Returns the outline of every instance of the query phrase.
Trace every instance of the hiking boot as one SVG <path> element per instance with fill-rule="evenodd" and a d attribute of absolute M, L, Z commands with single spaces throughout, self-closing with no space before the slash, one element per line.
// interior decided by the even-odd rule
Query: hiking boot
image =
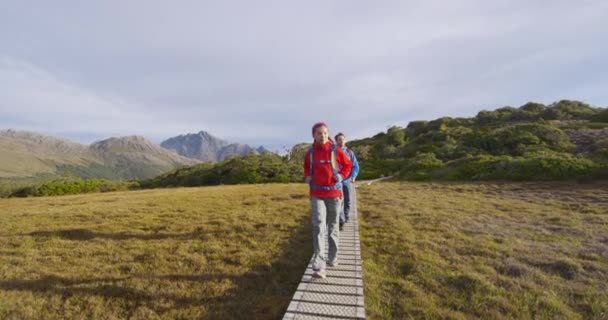
<path fill-rule="evenodd" d="M 325 279 L 326 277 L 326 273 L 324 269 L 319 269 L 321 270 L 313 270 L 313 272 L 312 277 L 314 278 Z"/>
<path fill-rule="evenodd" d="M 339 225 L 339 231 L 343 231 L 344 223 L 340 222 Z"/>
<path fill-rule="evenodd" d="M 330 267 L 335 267 L 339 265 L 338 260 L 337 262 L 337 258 L 336 260 L 329 262 L 326 264 Z"/>

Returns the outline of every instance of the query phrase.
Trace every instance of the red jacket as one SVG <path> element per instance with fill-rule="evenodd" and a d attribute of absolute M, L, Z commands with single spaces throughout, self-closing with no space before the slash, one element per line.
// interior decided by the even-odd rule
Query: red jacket
<path fill-rule="evenodd" d="M 313 171 L 312 182 L 315 186 L 330 187 L 336 185 L 337 182 L 333 179 L 333 171 L 330 163 L 331 157 L 331 148 L 332 142 L 330 141 L 324 144 L 313 143 Z M 341 148 L 337 147 L 335 149 L 335 165 L 341 180 L 349 175 L 352 164 L 348 156 L 345 155 Z M 319 190 L 310 188 L 310 196 L 322 198 L 337 198 L 342 196 L 342 189 L 332 190 Z M 304 176 L 306 177 L 310 176 L 310 157 L 309 152 L 306 152 L 304 160 Z M 317 163 L 322 160 L 328 163 Z"/>

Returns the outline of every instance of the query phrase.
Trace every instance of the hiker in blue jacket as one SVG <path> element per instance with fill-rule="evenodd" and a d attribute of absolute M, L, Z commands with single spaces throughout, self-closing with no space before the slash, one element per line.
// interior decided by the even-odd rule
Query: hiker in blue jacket
<path fill-rule="evenodd" d="M 359 167 L 357 159 L 354 152 L 345 145 L 346 141 L 344 134 L 340 132 L 335 136 L 335 140 L 338 147 L 342 148 L 345 155 L 350 158 L 352 165 L 350 173 L 342 182 L 343 184 L 343 199 L 340 214 L 339 228 L 342 230 L 345 223 L 347 223 L 349 219 L 356 210 L 356 192 L 354 186 L 355 181 L 359 171 Z"/>

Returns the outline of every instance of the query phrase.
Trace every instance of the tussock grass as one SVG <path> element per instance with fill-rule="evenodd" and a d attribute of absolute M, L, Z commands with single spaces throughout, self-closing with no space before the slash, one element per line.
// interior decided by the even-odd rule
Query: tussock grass
<path fill-rule="evenodd" d="M 608 185 L 604 183 L 582 185 L 565 183 L 471 184 L 425 183 L 381 183 L 359 188 L 362 251 L 367 314 L 371 319 L 468 319 L 475 318 L 500 319 L 608 319 Z"/>
<path fill-rule="evenodd" d="M 272 184 L 146 190 L 44 198 L 0 199 L 0 319 L 200 319 L 281 319 L 312 253 L 308 195 L 305 184 Z M 367 315 L 372 319 L 532 319 L 603 319 L 608 313 L 608 184 L 530 183 L 477 184 L 469 183 L 379 183 L 359 188 L 359 210 Z"/>
<path fill-rule="evenodd" d="M 199 319 L 281 318 L 293 294 L 312 252 L 307 191 L 305 185 L 280 185 L 230 186 L 153 190 L 44 198 L 0 199 L 0 319 L 97 319 Z"/>

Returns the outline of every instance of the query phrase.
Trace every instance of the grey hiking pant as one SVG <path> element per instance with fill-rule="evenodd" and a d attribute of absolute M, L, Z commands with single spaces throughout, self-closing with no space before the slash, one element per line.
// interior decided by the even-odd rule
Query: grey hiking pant
<path fill-rule="evenodd" d="M 339 216 L 340 198 L 323 198 L 311 197 L 311 214 L 313 229 L 313 269 L 326 269 L 326 262 L 332 262 L 337 261 L 337 257 L 339 238 L 339 231 L 338 224 Z M 327 233 L 329 236 L 329 251 L 327 255 L 325 241 Z"/>
<path fill-rule="evenodd" d="M 356 212 L 356 191 L 353 182 L 347 184 L 343 184 L 343 189 L 342 187 L 343 195 L 343 199 L 341 204 L 340 213 L 340 223 L 345 223 L 353 214 L 353 212 Z"/>

